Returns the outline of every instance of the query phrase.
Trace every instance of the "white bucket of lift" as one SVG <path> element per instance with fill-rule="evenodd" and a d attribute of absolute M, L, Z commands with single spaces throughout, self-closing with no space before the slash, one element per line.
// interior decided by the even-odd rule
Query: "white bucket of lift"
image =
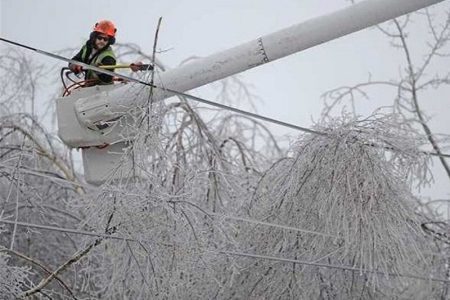
<path fill-rule="evenodd" d="M 129 151 L 130 143 L 121 142 L 101 148 L 93 147 L 82 149 L 82 157 L 84 169 L 85 180 L 89 183 L 96 185 L 99 185 L 109 181 L 128 180 L 139 176 L 139 172 L 134 163 L 133 151 Z"/>

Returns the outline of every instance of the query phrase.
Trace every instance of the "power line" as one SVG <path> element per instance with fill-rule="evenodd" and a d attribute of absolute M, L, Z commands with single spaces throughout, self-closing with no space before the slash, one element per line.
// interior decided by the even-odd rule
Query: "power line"
<path fill-rule="evenodd" d="M 354 271 L 362 273 L 369 273 L 376 274 L 384 276 L 388 275 L 389 276 L 402 277 L 422 280 L 427 281 L 432 281 L 446 283 L 450 283 L 450 280 L 443 279 L 430 277 L 424 277 L 415 275 L 386 272 L 371 270 L 366 270 L 348 266 L 327 264 L 296 260 L 277 257 L 268 256 L 246 253 L 241 252 L 225 251 L 218 251 L 210 250 L 210 252 L 214 252 L 226 255 L 239 256 L 253 258 L 284 262 L 305 265 L 343 270 L 348 271 Z"/>
<path fill-rule="evenodd" d="M 324 233 L 311 230 L 303 229 L 296 227 L 289 226 L 285 225 L 262 221 L 235 216 L 226 215 L 212 212 L 201 209 L 197 206 L 188 201 L 179 200 L 172 201 L 170 202 L 176 203 L 187 204 L 192 205 L 197 208 L 201 212 L 209 216 L 214 216 L 220 218 L 239 221 L 267 226 L 272 227 L 279 228 L 287 230 L 300 232 L 310 234 L 318 235 L 326 237 L 339 239 L 339 237 L 335 235 L 331 234 Z"/>
<path fill-rule="evenodd" d="M 0 220 L 0 223 L 10 224 L 12 225 L 16 224 L 20 226 L 40 229 L 59 232 L 69 233 L 88 236 L 101 237 L 111 239 L 139 242 L 138 240 L 131 238 L 116 236 L 100 233 L 78 230 L 52 226 L 46 225 L 35 224 L 24 222 L 17 222 L 5 220 Z M 141 240 L 144 241 L 146 240 Z"/>
<path fill-rule="evenodd" d="M 262 115 L 246 111 L 239 109 L 226 105 L 195 96 L 189 94 L 178 92 L 174 90 L 170 89 L 164 87 L 154 86 L 154 88 L 164 90 L 177 95 L 185 97 L 198 102 L 213 106 L 220 108 L 240 114 L 272 123 L 300 131 L 323 136 L 328 136 L 330 135 L 324 132 L 311 129 L 293 124 L 276 119 L 267 117 Z M 421 153 L 427 155 L 442 157 L 450 158 L 450 154 L 439 153 L 424 151 L 418 151 Z M 391 147 L 382 146 L 371 144 L 366 144 L 369 146 L 383 148 L 387 150 L 396 151 Z"/>
<path fill-rule="evenodd" d="M 12 224 L 12 225 L 16 224 L 21 226 L 38 228 L 52 231 L 56 231 L 76 234 L 92 236 L 109 238 L 123 240 L 132 241 L 136 241 L 131 238 L 127 238 L 92 232 L 79 230 L 75 229 L 70 229 L 52 226 L 46 225 L 35 224 L 24 222 L 17 222 L 6 220 L 0 220 L 0 223 Z M 274 223 L 267 222 L 244 218 L 203 211 L 204 213 L 221 218 L 234 220 L 278 228 L 310 234 L 318 235 L 331 238 L 339 238 L 335 235 L 333 235 L 310 230 L 303 229 Z"/>
<path fill-rule="evenodd" d="M 261 225 L 278 228 L 287 230 L 300 232 L 310 234 L 318 235 L 326 237 L 335 238 L 339 238 L 338 236 L 310 230 L 302 229 L 290 226 L 273 223 L 255 220 L 253 219 L 249 219 L 241 217 L 232 216 L 215 213 L 209 212 L 207 212 L 208 215 L 212 215 L 220 218 L 239 221 Z"/>
<path fill-rule="evenodd" d="M 228 255 L 245 257 L 283 262 L 320 267 L 336 269 L 347 271 L 351 271 L 363 273 L 371 273 L 384 276 L 388 275 L 389 276 L 402 277 L 422 280 L 427 281 L 432 281 L 446 283 L 450 283 L 450 280 L 429 277 L 429 278 L 420 276 L 407 274 L 387 273 L 379 271 L 359 269 L 354 267 L 339 265 L 335 265 L 312 262 L 269 256 L 240 252 L 221 250 L 217 250 L 202 248 L 202 251 L 225 255 Z M 17 222 L 5 220 L 0 220 L 0 223 L 11 224 L 15 224 L 21 226 L 42 229 L 52 231 L 62 232 L 76 234 L 99 237 L 118 240 L 131 241 L 140 243 L 143 242 L 151 242 L 146 240 L 136 240 L 136 239 L 91 232 L 44 225 L 34 224 L 23 222 Z"/>
<path fill-rule="evenodd" d="M 137 79 L 133 77 L 114 72 L 91 65 L 77 61 L 55 54 L 39 49 L 35 48 L 0 37 L 0 40 L 13 45 L 30 50 L 43 55 L 47 56 L 73 64 L 77 64 L 87 69 L 115 77 L 117 77 L 147 86 L 163 90 L 176 95 L 185 97 L 196 101 L 202 103 L 249 116 L 255 118 L 274 123 L 283 126 L 302 131 L 322 135 L 327 135 L 321 132 L 310 129 L 278 120 L 256 114 L 235 108 L 222 104 L 191 95 L 168 88 L 162 87 Z"/>
<path fill-rule="evenodd" d="M 178 92 L 174 90 L 163 87 L 155 86 L 155 88 L 167 91 L 168 92 L 191 99 L 192 100 L 212 106 L 213 106 L 240 114 L 272 123 L 300 131 L 301 131 L 318 135 L 327 136 L 327 134 L 323 132 L 296 125 L 282 121 L 277 119 L 271 118 L 258 114 L 246 111 L 229 106 L 202 98 L 188 94 L 184 93 Z"/>
<path fill-rule="evenodd" d="M 235 108 L 219 103 L 178 91 L 168 88 L 158 86 L 135 78 L 87 64 L 77 61 L 55 54 L 6 39 L 0 37 L 0 40 L 10 44 L 30 50 L 40 54 L 71 63 L 80 65 L 87 69 L 91 70 L 137 83 L 169 92 L 176 95 L 185 97 L 198 102 L 213 106 L 258 119 L 293 129 L 309 133 L 325 136 L 327 136 L 326 133 L 307 128 L 264 116 Z M 450 154 L 442 154 L 424 151 L 419 151 L 424 154 L 427 155 L 450 158 Z"/>
<path fill-rule="evenodd" d="M 267 226 L 279 228 L 288 230 L 301 232 L 311 234 L 325 236 L 323 237 L 340 238 L 335 235 L 328 234 L 310 230 L 302 229 L 294 227 L 283 225 L 272 223 L 255 220 L 238 217 L 223 215 L 218 214 L 214 214 L 214 215 L 228 219 L 240 221 Z"/>

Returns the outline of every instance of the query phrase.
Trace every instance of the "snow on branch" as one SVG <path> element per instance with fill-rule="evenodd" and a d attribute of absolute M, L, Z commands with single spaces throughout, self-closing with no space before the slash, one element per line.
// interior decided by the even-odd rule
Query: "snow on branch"
<path fill-rule="evenodd" d="M 249 205 L 249 214 L 258 219 L 337 236 L 333 239 L 321 236 L 282 231 L 271 227 L 262 228 L 244 227 L 242 235 L 242 247 L 256 254 L 281 256 L 287 258 L 357 267 L 361 271 L 355 280 L 360 284 L 360 289 L 368 282 L 375 288 L 384 282 L 378 275 L 363 273 L 369 271 L 399 274 L 420 274 L 423 270 L 420 266 L 426 265 L 423 253 L 425 246 L 420 217 L 415 214 L 413 208 L 416 200 L 410 190 L 411 181 L 428 182 L 428 160 L 417 148 L 421 139 L 413 132 L 402 127 L 393 116 L 373 117 L 362 120 L 347 117 L 331 119 L 325 124 L 318 125 L 316 129 L 327 132 L 327 136 L 306 134 L 300 137 L 289 156 L 273 165 L 262 178 Z M 295 284 L 300 278 L 310 283 L 312 290 L 343 296 L 350 288 L 352 273 L 336 274 L 330 271 L 284 265 L 275 265 L 271 262 L 257 263 L 249 261 L 258 272 L 252 269 L 251 274 L 245 273 L 256 281 L 257 273 L 266 283 L 271 281 L 270 292 L 256 287 L 254 291 L 260 295 L 278 295 L 284 287 L 296 290 L 299 294 L 305 293 Z M 330 285 L 326 288 L 320 285 L 321 281 Z M 333 280 L 340 283 L 332 285 Z M 314 297 L 314 293 L 307 296 Z"/>
<path fill-rule="evenodd" d="M 4 253 L 0 252 L 0 294 L 3 299 L 16 299 L 26 287 L 28 287 L 30 283 L 28 278 L 31 274 L 28 268 L 22 267 L 11 266 L 8 262 L 10 257 Z"/>

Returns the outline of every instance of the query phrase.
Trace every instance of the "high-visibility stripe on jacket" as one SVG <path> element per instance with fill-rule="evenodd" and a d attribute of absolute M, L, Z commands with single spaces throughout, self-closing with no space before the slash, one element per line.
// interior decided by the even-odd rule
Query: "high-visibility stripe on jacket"
<path fill-rule="evenodd" d="M 101 65 L 102 60 L 107 57 L 112 57 L 115 61 L 116 59 L 115 54 L 110 46 L 108 46 L 108 48 L 103 50 L 99 53 L 95 55 L 93 59 L 90 63 L 92 65 L 97 66 Z M 96 72 L 88 69 L 85 78 L 87 80 L 94 79 L 100 81 L 101 81 Z M 90 59 L 87 57 L 87 54 L 88 50 L 87 45 L 84 45 L 81 51 L 82 53 L 81 55 L 82 61 L 86 62 Z M 113 71 L 113 69 L 110 70 Z"/>

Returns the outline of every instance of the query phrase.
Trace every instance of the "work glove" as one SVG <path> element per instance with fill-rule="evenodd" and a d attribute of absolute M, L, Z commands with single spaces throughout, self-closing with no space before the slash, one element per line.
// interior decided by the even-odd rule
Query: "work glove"
<path fill-rule="evenodd" d="M 70 67 L 70 69 L 74 74 L 78 74 L 83 71 L 83 70 L 82 66 L 75 64 L 70 64 L 69 69 Z"/>
<path fill-rule="evenodd" d="M 137 62 L 135 63 L 131 63 L 130 65 L 130 69 L 134 72 L 136 72 L 142 69 L 141 68 L 140 66 L 142 65 L 142 62 Z"/>

